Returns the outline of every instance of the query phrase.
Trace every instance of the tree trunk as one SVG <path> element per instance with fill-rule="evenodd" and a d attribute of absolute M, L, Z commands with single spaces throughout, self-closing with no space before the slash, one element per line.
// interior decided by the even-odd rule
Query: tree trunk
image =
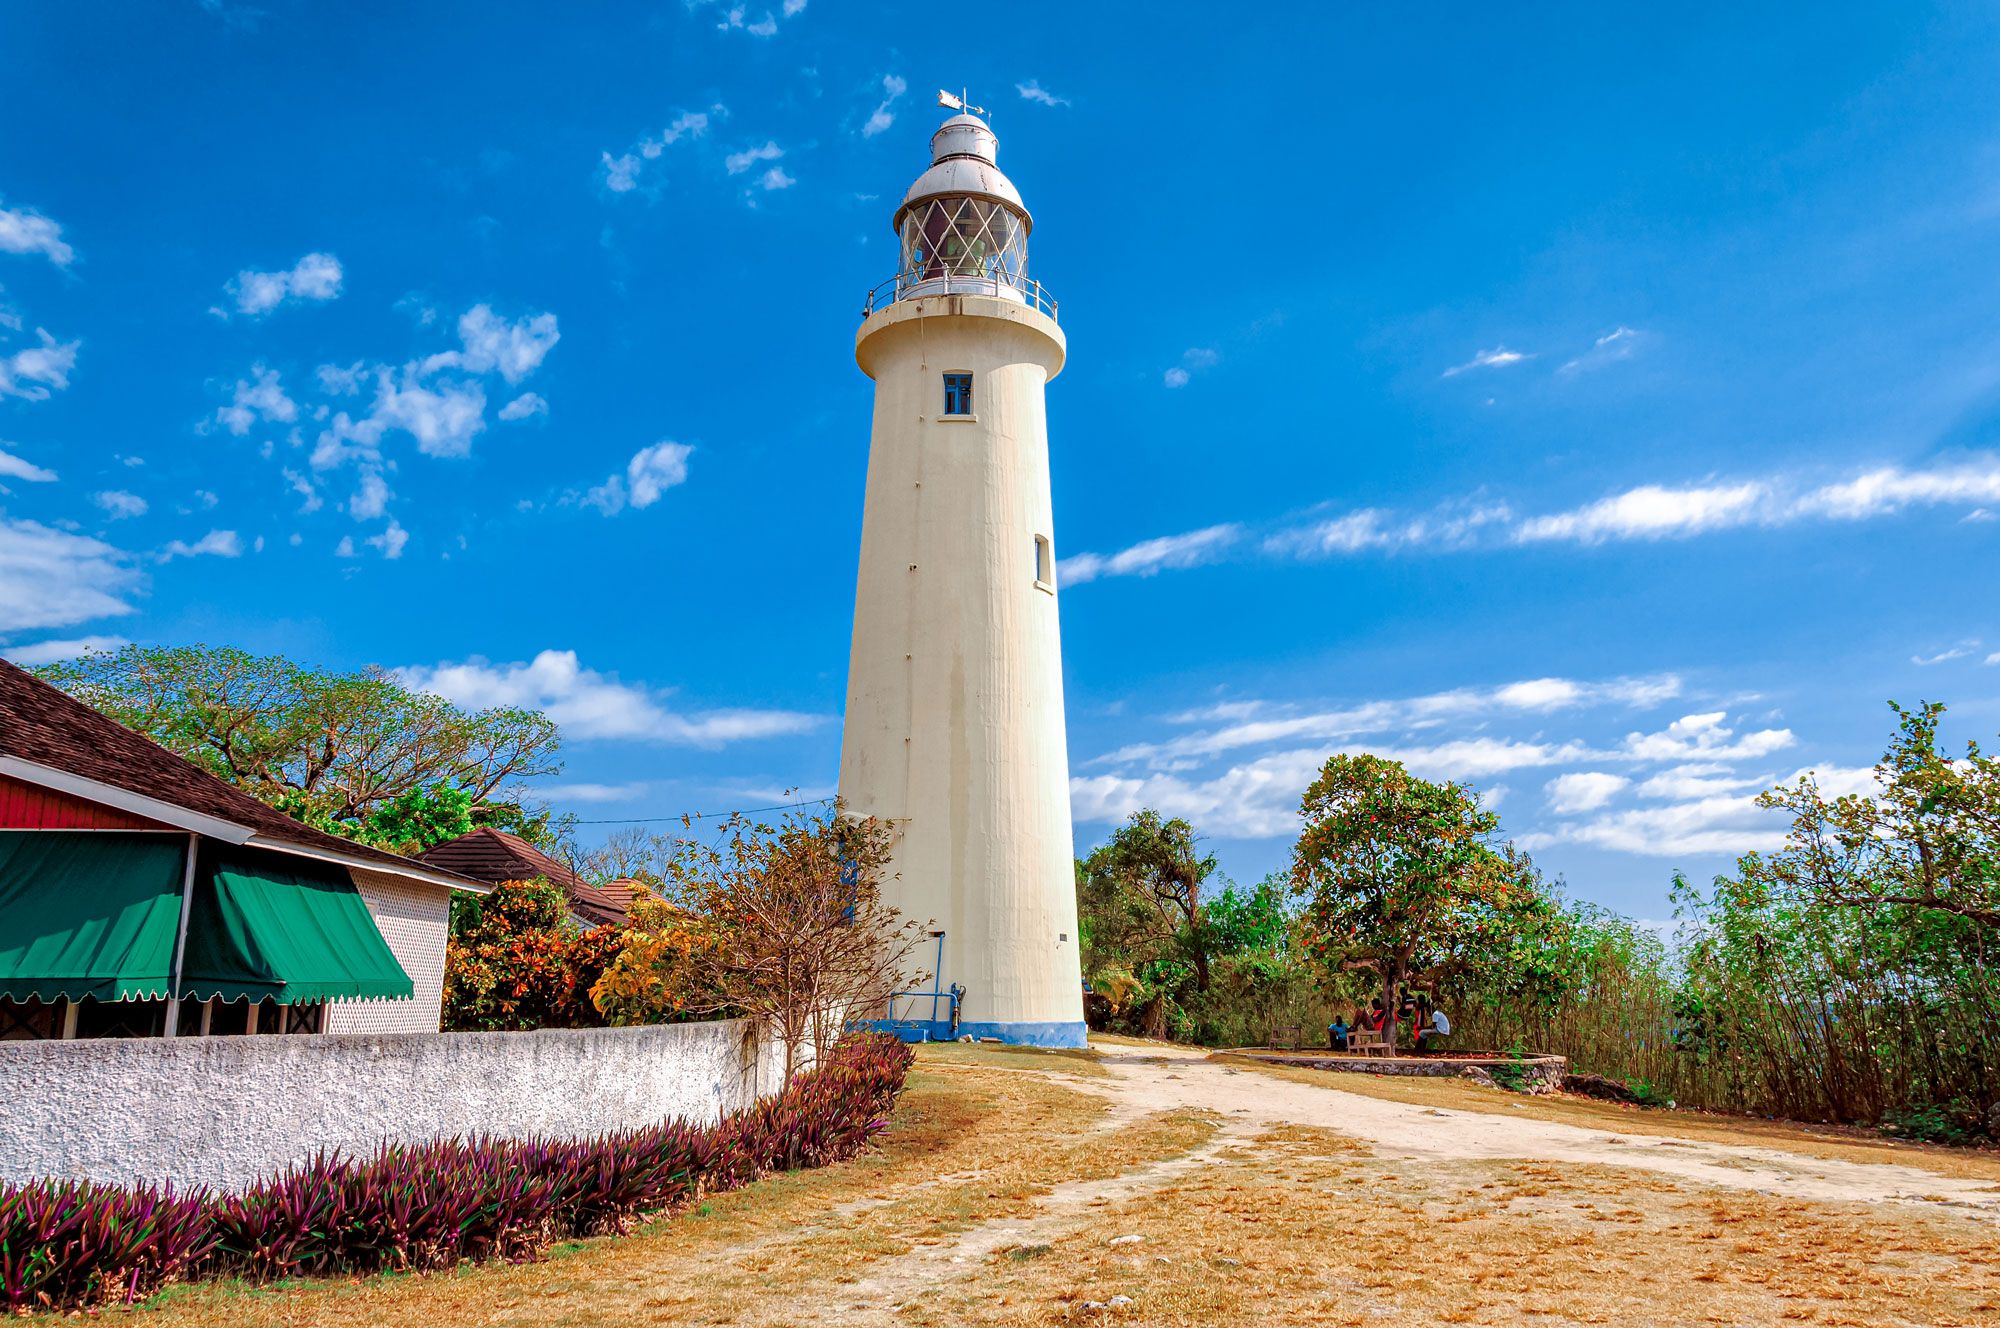
<path fill-rule="evenodd" d="M 1393 1056 L 1397 1050 L 1398 1003 L 1404 974 L 1403 966 L 1399 964 L 1392 967 L 1384 979 L 1383 989 L 1384 1013 L 1383 1029 L 1386 1054 Z"/>

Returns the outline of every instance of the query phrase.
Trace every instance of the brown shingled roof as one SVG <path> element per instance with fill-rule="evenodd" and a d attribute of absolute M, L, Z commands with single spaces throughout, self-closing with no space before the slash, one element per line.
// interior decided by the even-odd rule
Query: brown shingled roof
<path fill-rule="evenodd" d="M 490 827 L 482 827 L 420 853 L 421 861 L 490 883 L 541 877 L 566 890 L 573 912 L 587 921 L 599 924 L 623 924 L 627 919 L 635 882 L 614 882 L 606 888 L 593 885 L 567 866 L 519 836 Z"/>
<path fill-rule="evenodd" d="M 0 757 L 16 758 L 223 821 L 256 833 L 268 847 L 281 849 L 288 845 L 360 859 L 407 871 L 413 860 L 319 831 L 293 819 L 12 664 L 0 660 Z M 451 876 L 450 868 L 431 868 Z"/>

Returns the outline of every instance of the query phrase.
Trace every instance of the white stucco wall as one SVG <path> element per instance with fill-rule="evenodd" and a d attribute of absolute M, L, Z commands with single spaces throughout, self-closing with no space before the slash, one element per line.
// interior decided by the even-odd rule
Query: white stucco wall
<path fill-rule="evenodd" d="M 1044 391 L 1066 354 L 1062 333 L 1051 319 L 1016 302 L 971 294 L 898 301 L 872 314 L 857 334 L 857 359 L 876 384 L 839 789 L 851 811 L 894 819 L 901 833 L 886 897 L 908 917 L 946 931 L 942 982 L 966 984 L 965 1022 L 984 1033 L 988 1024 L 1016 1025 L 1026 1038 L 1083 1034 L 1057 594 L 1036 584 L 1035 538 L 1054 540 Z M 973 419 L 943 419 L 943 373 L 973 374 Z"/>
<path fill-rule="evenodd" d="M 500 1033 L 437 1033 L 0 1043 L 0 1180 L 22 1181 L 41 1176 L 133 1183 L 159 1181 L 236 1188 L 327 1150 L 363 1155 L 385 1141 L 416 1142 L 485 1132 L 507 1136 L 576 1137 L 675 1118 L 709 1123 L 782 1086 L 783 1048 L 761 1045 L 750 1023 L 740 1020 L 637 1028 Z"/>
<path fill-rule="evenodd" d="M 365 1033 L 437 1032 L 440 1027 L 442 990 L 452 890 L 394 875 L 353 868 L 350 875 L 393 954 L 413 982 L 414 994 L 411 1000 L 329 1002 L 324 1031 L 331 1033 Z"/>

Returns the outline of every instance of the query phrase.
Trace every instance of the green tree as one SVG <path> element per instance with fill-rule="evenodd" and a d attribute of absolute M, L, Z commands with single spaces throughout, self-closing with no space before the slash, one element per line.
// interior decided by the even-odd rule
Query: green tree
<path fill-rule="evenodd" d="M 162 647 L 128 646 L 42 667 L 37 674 L 120 722 L 269 804 L 329 832 L 398 849 L 419 850 L 480 823 L 533 830 L 537 815 L 500 796 L 505 785 L 559 771 L 557 728 L 541 713 L 511 706 L 467 711 L 438 696 L 413 690 L 382 668 L 350 673 L 311 670 L 283 658 L 202 646 Z"/>
<path fill-rule="evenodd" d="M 1875 771 L 1876 795 L 1846 794 L 1828 801 L 1810 772 L 1791 785 L 1760 794 L 1759 805 L 1789 813 L 1793 821 L 1784 848 L 1767 856 L 1752 855 L 1742 860 L 1743 875 L 1781 892 L 1802 894 L 1825 904 L 1865 909 L 1908 907 L 1964 918 L 1986 930 L 2000 929 L 2000 762 L 1969 742 L 1964 757 L 1954 759 L 1938 749 L 1938 725 L 1946 707 L 1927 701 L 1910 710 L 1892 702 L 1900 728 Z"/>
<path fill-rule="evenodd" d="M 1374 976 L 1389 1014 L 1389 1046 L 1395 1048 L 1394 1014 L 1406 989 L 1435 993 L 1452 978 L 1474 971 L 1516 989 L 1557 982 L 1562 968 L 1561 915 L 1528 859 L 1497 839 L 1498 816 L 1480 807 L 1475 790 L 1415 778 L 1398 762 L 1367 754 L 1331 757 L 1301 800 L 1304 825 L 1293 856 L 1293 890 L 1302 900 L 1306 951 L 1324 974 L 1363 973 Z"/>
<path fill-rule="evenodd" d="M 1078 864 L 1078 891 L 1086 975 L 1115 1008 L 1134 1008 L 1142 1034 L 1158 1037 L 1167 1034 L 1171 1008 L 1184 992 L 1201 993 L 1210 987 L 1214 942 L 1204 910 L 1201 885 L 1217 870 L 1214 856 L 1200 852 L 1190 823 L 1144 808 L 1113 832 L 1111 839 Z"/>

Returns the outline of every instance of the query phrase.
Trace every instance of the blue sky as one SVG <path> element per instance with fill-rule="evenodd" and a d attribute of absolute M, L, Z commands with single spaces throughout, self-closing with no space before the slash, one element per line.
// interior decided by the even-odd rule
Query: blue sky
<path fill-rule="evenodd" d="M 2000 20 L 1988 6 L 1821 5 L 1778 13 L 1332 4 L 1258 13 L 1207 6 L 1020 5 L 978 23 L 933 5 L 732 4 L 328 6 L 17 3 L 0 12 L 0 80 L 16 108 L 0 145 L 0 641 L 17 659 L 48 659 L 89 640 L 232 644 L 338 667 L 385 664 L 463 700 L 537 703 L 565 724 L 569 769 L 545 794 L 590 821 L 759 804 L 787 787 L 826 793 L 835 778 L 870 404 L 850 347 L 864 292 L 893 271 L 892 202 L 926 162 L 935 88 L 969 86 L 1035 216 L 1033 270 L 1058 296 L 1072 356 L 1049 401 L 1078 847 L 1139 804 L 1189 816 L 1243 881 L 1283 861 L 1298 792 L 1331 751 L 1373 749 L 1487 790 L 1508 828 L 1578 895 L 1658 918 L 1673 869 L 1706 877 L 1775 834 L 1747 795 L 1805 768 L 1850 788 L 1891 731 L 1886 698 L 1947 700 L 1958 737 L 2000 730 L 1994 584 L 2000 513 Z"/>

